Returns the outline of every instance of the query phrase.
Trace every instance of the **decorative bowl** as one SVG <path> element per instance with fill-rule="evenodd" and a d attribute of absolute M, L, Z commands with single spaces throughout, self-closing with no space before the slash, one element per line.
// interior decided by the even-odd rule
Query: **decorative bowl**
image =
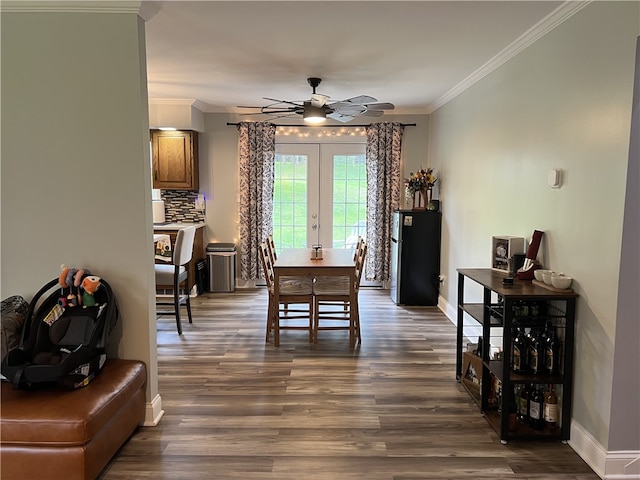
<path fill-rule="evenodd" d="M 543 282 L 543 272 L 546 270 L 542 269 L 536 269 L 538 270 L 534 270 L 534 275 L 535 279 L 541 282 Z"/>
<path fill-rule="evenodd" d="M 553 287 L 560 289 L 567 289 L 571 286 L 572 282 L 572 277 L 566 276 L 563 274 L 553 274 L 551 277 L 551 283 Z"/>
<path fill-rule="evenodd" d="M 542 273 L 541 273 L 544 283 L 548 285 L 551 285 L 551 276 L 554 272 L 551 270 L 542 270 Z"/>

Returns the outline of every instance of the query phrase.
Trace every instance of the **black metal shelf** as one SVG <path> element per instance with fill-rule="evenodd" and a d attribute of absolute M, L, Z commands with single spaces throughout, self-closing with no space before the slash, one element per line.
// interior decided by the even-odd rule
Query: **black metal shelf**
<path fill-rule="evenodd" d="M 469 315 L 477 322 L 481 325 L 484 325 L 484 310 L 485 308 L 483 304 L 473 303 L 468 304 L 463 304 L 462 307 L 463 311 Z M 502 327 L 502 320 L 494 315 L 490 315 L 490 326 L 495 327 Z"/>
<path fill-rule="evenodd" d="M 564 381 L 564 375 L 533 374 L 518 374 L 512 371 L 509 371 L 509 381 L 513 384 L 562 384 Z M 504 381 L 504 375 L 503 360 L 491 360 L 483 363 L 494 376 L 500 381 Z"/>
<path fill-rule="evenodd" d="M 570 426 L 570 412 L 572 392 L 573 354 L 576 294 L 572 292 L 557 292 L 542 288 L 527 281 L 515 280 L 513 285 L 505 286 L 502 282 L 504 276 L 490 269 L 459 269 L 458 274 L 457 364 L 456 376 L 460 379 L 461 373 L 465 322 L 469 317 L 482 326 L 482 336 L 487 345 L 491 345 L 491 338 L 500 338 L 502 353 L 502 358 L 494 360 L 490 358 L 490 348 L 483 349 L 481 385 L 464 386 L 499 436 L 503 445 L 510 438 L 560 439 L 564 441 L 569 440 Z M 562 331 L 559 339 L 562 343 L 562 356 L 560 360 L 560 375 L 536 374 L 516 374 L 511 369 L 510 356 L 513 327 L 537 327 L 549 325 Z M 513 387 L 518 384 L 552 384 L 560 386 L 561 402 L 563 425 L 538 431 L 520 422 L 515 429 L 510 429 L 508 414 L 509 401 L 513 399 Z M 484 290 L 482 303 L 465 302 L 464 291 L 464 282 L 467 278 L 481 285 Z M 496 379 L 500 381 L 502 393 L 495 404 L 492 386 Z M 494 331 L 494 327 L 503 327 L 498 331 Z"/>
<path fill-rule="evenodd" d="M 518 421 L 515 426 L 515 430 L 509 430 L 509 436 L 525 440 L 557 440 L 560 435 L 561 437 L 561 427 L 546 427 L 541 430 L 535 430 L 528 425 Z M 501 416 L 500 412 L 493 410 L 484 411 L 483 413 L 488 422 L 495 430 L 499 432 L 501 427 Z"/>

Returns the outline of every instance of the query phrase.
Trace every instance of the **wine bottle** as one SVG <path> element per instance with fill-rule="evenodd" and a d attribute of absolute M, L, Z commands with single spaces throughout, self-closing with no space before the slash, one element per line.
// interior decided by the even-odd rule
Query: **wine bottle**
<path fill-rule="evenodd" d="M 517 420 L 522 423 L 527 423 L 527 400 L 525 397 L 525 386 L 521 384 L 515 384 L 514 388 L 514 392 L 516 407 L 516 412 Z"/>
<path fill-rule="evenodd" d="M 518 410 L 516 392 L 518 385 L 516 384 L 512 393 L 509 397 L 508 412 L 508 430 L 513 431 L 517 430 L 517 414 Z"/>
<path fill-rule="evenodd" d="M 556 427 L 558 419 L 558 401 L 557 396 L 553 389 L 553 385 L 549 384 L 548 388 L 544 395 L 544 420 L 545 426 L 552 428 Z"/>
<path fill-rule="evenodd" d="M 512 369 L 515 373 L 520 374 L 526 373 L 527 344 L 523 329 L 517 326 L 512 343 L 512 357 L 511 361 Z"/>
<path fill-rule="evenodd" d="M 529 385 L 526 384 L 521 387 L 521 400 L 520 407 L 518 415 L 518 419 L 525 424 L 529 424 L 530 420 L 529 404 L 529 400 L 531 389 Z"/>
<path fill-rule="evenodd" d="M 548 321 L 546 324 L 545 322 L 545 326 L 540 332 L 540 340 L 543 351 L 546 344 L 548 331 L 549 330 L 549 326 Z M 541 356 L 543 352 L 541 350 Z M 543 364 L 541 367 L 543 368 Z M 541 361 L 543 361 L 542 358 Z"/>
<path fill-rule="evenodd" d="M 555 334 L 555 328 L 551 325 L 547 330 L 544 351 L 544 372 L 550 375 L 555 375 L 559 373 L 559 349 L 560 345 Z"/>
<path fill-rule="evenodd" d="M 531 385 L 531 392 L 529 400 L 529 414 L 530 420 L 529 425 L 535 430 L 541 430 L 544 428 L 543 409 L 543 396 L 541 391 L 537 386 Z"/>
<path fill-rule="evenodd" d="M 540 339 L 540 334 L 538 329 L 531 329 L 531 338 L 529 342 L 528 355 L 528 362 L 529 372 L 535 375 L 541 373 L 541 365 L 539 361 L 540 357 L 541 348 Z"/>

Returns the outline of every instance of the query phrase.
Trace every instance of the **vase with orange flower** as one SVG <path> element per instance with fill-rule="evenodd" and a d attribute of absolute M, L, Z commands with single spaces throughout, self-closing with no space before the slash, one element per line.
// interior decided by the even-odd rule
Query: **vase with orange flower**
<path fill-rule="evenodd" d="M 432 189 L 438 179 L 434 174 L 433 168 L 429 168 L 425 169 L 421 169 L 415 172 L 411 172 L 409 177 L 404 179 L 404 183 L 406 191 L 406 196 L 413 196 L 413 204 L 412 209 L 416 211 L 433 210 L 434 208 L 432 202 Z"/>

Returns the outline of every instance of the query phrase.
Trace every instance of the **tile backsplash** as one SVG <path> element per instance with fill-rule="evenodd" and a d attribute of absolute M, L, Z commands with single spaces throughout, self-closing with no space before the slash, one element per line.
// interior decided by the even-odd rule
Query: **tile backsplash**
<path fill-rule="evenodd" d="M 181 222 L 196 223 L 205 222 L 205 211 L 196 209 L 195 204 L 199 191 L 195 190 L 161 190 L 161 197 L 165 204 L 165 221 L 172 223 Z"/>

